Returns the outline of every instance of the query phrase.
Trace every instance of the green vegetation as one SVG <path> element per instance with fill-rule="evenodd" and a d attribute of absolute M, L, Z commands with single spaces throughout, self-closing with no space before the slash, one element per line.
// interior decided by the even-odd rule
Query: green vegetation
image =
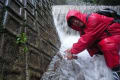
<path fill-rule="evenodd" d="M 106 0 L 87 0 L 87 2 L 93 3 L 93 4 L 106 5 L 120 5 L 120 0 L 108 0 L 110 1 Z M 86 0 L 82 0 L 85 2 Z"/>
<path fill-rule="evenodd" d="M 21 33 L 21 34 L 17 36 L 17 38 L 16 43 L 23 46 L 24 50 L 24 53 L 27 53 L 28 52 L 28 48 L 26 44 L 27 42 L 27 35 L 25 33 Z"/>

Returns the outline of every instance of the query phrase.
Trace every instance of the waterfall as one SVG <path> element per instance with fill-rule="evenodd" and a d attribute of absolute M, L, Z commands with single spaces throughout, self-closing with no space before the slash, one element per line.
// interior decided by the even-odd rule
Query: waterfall
<path fill-rule="evenodd" d="M 41 80 L 113 80 L 112 77 L 112 73 L 111 71 L 106 65 L 103 55 L 96 55 L 92 57 L 90 57 L 90 56 L 86 50 L 77 55 L 78 57 L 78 59 L 76 60 L 68 60 L 61 57 L 57 55 L 55 56 L 50 64 L 47 72 L 45 72 Z M 115 7 L 109 6 L 65 6 L 67 5 L 63 6 L 64 5 L 60 6 L 53 6 L 52 11 L 53 9 L 53 14 L 54 22 L 60 38 L 61 43 L 61 47 L 59 53 L 60 51 L 61 56 L 63 56 L 65 54 L 64 51 L 65 50 L 69 48 L 71 48 L 73 43 L 78 42 L 76 41 L 80 38 L 79 33 L 69 28 L 67 25 L 65 17 L 68 11 L 68 10 L 72 9 L 76 9 L 82 11 L 80 12 L 88 13 L 92 13 L 90 12 L 95 11 L 102 8 L 109 7 L 114 9 L 118 11 L 120 10 L 119 7 L 120 6 Z"/>

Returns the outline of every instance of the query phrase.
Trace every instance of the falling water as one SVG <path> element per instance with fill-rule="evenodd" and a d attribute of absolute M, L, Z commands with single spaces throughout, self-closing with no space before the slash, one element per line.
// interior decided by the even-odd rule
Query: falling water
<path fill-rule="evenodd" d="M 78 33 L 70 29 L 67 25 L 65 17 L 69 9 L 75 9 L 80 10 L 85 13 L 91 13 L 91 11 L 95 11 L 102 8 L 107 7 L 113 8 L 114 9 L 118 11 L 120 10 L 118 7 L 106 6 L 53 6 L 53 14 L 54 22 L 60 38 L 61 43 L 61 47 L 59 53 L 61 55 L 56 55 L 53 59 L 50 65 L 49 66 L 48 71 L 43 74 L 42 80 L 112 80 L 112 74 L 110 69 L 106 66 L 103 55 L 96 55 L 92 57 L 91 58 L 86 50 L 78 54 L 78 59 L 76 60 L 68 60 L 61 57 L 61 56 L 65 54 L 64 51 L 65 50 L 69 48 L 71 48 L 73 43 L 77 42 L 77 41 L 80 37 Z"/>

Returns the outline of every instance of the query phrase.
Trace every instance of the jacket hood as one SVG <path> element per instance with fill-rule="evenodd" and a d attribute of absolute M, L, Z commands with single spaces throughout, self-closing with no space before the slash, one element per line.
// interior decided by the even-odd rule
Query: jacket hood
<path fill-rule="evenodd" d="M 84 14 L 77 10 L 69 10 L 69 12 L 67 14 L 66 18 L 68 25 L 70 24 L 69 21 L 71 17 L 75 17 L 82 21 L 85 25 L 86 23 L 86 14 Z M 79 31 L 80 29 L 80 27 L 78 27 L 78 28 L 74 26 L 69 26 L 73 29 Z"/>

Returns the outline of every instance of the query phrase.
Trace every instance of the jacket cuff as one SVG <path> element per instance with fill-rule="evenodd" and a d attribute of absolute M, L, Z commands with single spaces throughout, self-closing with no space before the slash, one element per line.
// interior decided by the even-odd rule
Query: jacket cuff
<path fill-rule="evenodd" d="M 78 54 L 80 52 L 77 52 L 77 50 L 72 49 L 70 50 L 71 54 Z"/>

